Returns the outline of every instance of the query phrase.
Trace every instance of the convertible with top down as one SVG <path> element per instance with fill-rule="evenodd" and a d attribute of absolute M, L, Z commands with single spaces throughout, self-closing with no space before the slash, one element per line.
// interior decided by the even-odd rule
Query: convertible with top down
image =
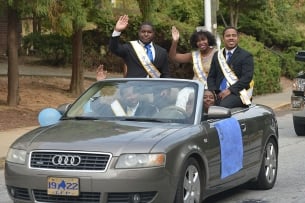
<path fill-rule="evenodd" d="M 218 106 L 211 106 L 207 113 L 203 112 L 204 85 L 195 80 L 173 79 L 125 79 L 108 79 L 96 82 L 83 93 L 74 103 L 65 105 L 41 115 L 41 126 L 21 136 L 10 147 L 5 162 L 5 183 L 9 195 L 15 203 L 44 202 L 87 203 L 163 203 L 200 202 L 212 195 L 245 183 L 253 188 L 260 189 L 272 189 L 276 181 L 278 165 L 278 124 L 273 110 L 267 106 L 252 104 L 247 107 L 229 109 Z M 57 112 L 59 117 L 53 116 Z"/>

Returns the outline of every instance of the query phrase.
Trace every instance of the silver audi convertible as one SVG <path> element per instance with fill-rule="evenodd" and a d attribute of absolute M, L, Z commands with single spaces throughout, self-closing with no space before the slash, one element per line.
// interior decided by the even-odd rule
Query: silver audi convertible
<path fill-rule="evenodd" d="M 22 136 L 11 145 L 6 158 L 5 169 L 5 182 L 9 195 L 15 203 L 124 203 L 200 203 L 209 196 L 242 184 L 257 189 L 271 189 L 276 182 L 278 162 L 278 127 L 274 112 L 267 106 L 253 104 L 248 107 L 229 109 L 218 106 L 212 106 L 204 112 L 204 85 L 194 80 L 172 79 L 107 79 L 95 83 L 82 94 L 74 103 L 62 105 L 55 109 L 42 110 L 39 115 L 40 127 Z"/>

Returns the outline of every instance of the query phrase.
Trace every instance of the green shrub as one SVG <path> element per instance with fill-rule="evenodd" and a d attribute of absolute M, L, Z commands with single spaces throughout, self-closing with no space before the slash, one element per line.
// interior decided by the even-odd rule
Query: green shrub
<path fill-rule="evenodd" d="M 29 50 L 35 55 L 42 58 L 44 62 L 50 65 L 55 65 L 57 66 L 62 65 L 66 65 L 66 64 L 71 62 L 72 51 L 70 38 L 65 37 L 54 33 L 48 34 L 32 33 L 22 38 L 23 44 L 22 48 L 25 50 Z"/>
<path fill-rule="evenodd" d="M 259 95 L 269 93 L 275 93 L 281 91 L 280 81 L 281 71 L 280 64 L 280 60 L 279 56 L 264 47 L 262 43 L 256 41 L 254 37 L 249 36 L 245 35 L 241 35 L 239 45 L 253 54 L 254 58 L 254 82 L 255 82 L 253 95 Z"/>

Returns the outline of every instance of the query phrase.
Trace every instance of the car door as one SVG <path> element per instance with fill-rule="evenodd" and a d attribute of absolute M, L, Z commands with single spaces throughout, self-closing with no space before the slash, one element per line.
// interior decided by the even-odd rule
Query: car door
<path fill-rule="evenodd" d="M 220 121 L 219 119 L 217 120 L 208 120 L 202 123 L 202 124 L 206 130 L 206 134 L 207 134 L 206 138 L 207 146 L 206 144 L 205 154 L 208 161 L 208 174 L 207 187 L 211 189 L 215 187 L 226 187 L 226 184 L 231 184 L 232 181 L 236 181 L 241 178 L 245 175 L 243 168 L 237 172 L 228 176 L 224 178 L 221 178 L 222 173 L 221 168 L 222 161 L 221 152 L 220 142 L 218 132 L 215 126 L 216 122 Z M 247 138 L 242 132 L 241 137 L 242 135 L 242 142 L 245 150 L 245 146 L 247 143 Z M 234 116 L 236 117 L 238 121 L 243 118 L 239 115 Z M 243 157 L 243 163 L 244 161 L 244 157 Z"/>
<path fill-rule="evenodd" d="M 262 142 L 264 130 L 265 125 L 266 127 L 264 112 L 262 109 L 261 109 L 254 106 L 251 107 L 246 109 L 238 113 L 239 115 L 243 117 L 243 120 L 241 124 L 241 128 L 243 132 L 246 136 L 247 138 L 246 143 L 246 147 L 244 152 L 245 154 L 244 167 L 247 168 L 251 168 L 258 164 L 260 164 L 260 158 L 263 146 Z"/>

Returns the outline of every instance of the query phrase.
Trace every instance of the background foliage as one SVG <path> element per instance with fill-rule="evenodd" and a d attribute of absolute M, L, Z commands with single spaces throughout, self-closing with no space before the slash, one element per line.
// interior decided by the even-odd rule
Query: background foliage
<path fill-rule="evenodd" d="M 255 71 L 254 78 L 255 82 L 254 95 L 281 91 L 279 80 L 281 76 L 292 78 L 303 68 L 302 64 L 294 60 L 295 52 L 304 49 L 305 42 L 304 38 L 305 28 L 304 24 L 305 10 L 304 0 L 261 0 L 257 1 L 247 0 L 220 0 L 219 8 L 217 12 L 218 34 L 227 25 L 236 25 L 241 33 L 240 46 L 246 49 L 253 54 L 255 62 Z M 121 72 L 122 60 L 108 52 L 108 41 L 118 16 L 124 14 L 128 14 L 130 18 L 128 29 L 122 33 L 121 41 L 136 40 L 139 25 L 144 20 L 151 20 L 156 29 L 156 42 L 168 50 L 171 43 L 171 26 L 175 25 L 180 31 L 179 52 L 190 52 L 189 38 L 196 27 L 204 25 L 204 0 L 165 0 L 159 1 L 137 0 L 117 0 L 114 5 L 105 0 L 90 1 L 99 5 L 95 11 L 87 12 L 89 18 L 97 27 L 83 31 L 83 65 L 87 68 L 95 68 L 97 64 L 104 63 L 109 71 Z M 61 35 L 47 34 L 24 37 L 25 47 L 32 43 L 39 54 L 49 60 L 53 58 L 54 64 L 69 63 L 71 58 L 71 41 L 66 38 L 67 34 L 61 31 Z M 173 77 L 192 78 L 192 64 L 176 64 L 171 62 L 170 66 Z M 45 15 L 45 9 L 35 9 L 42 14 L 43 30 L 50 30 L 50 24 Z M 78 15 L 82 23 L 83 15 Z M 70 19 L 67 13 L 66 20 Z M 79 7 L 83 5 L 74 4 Z M 67 32 L 71 29 L 67 27 Z"/>

